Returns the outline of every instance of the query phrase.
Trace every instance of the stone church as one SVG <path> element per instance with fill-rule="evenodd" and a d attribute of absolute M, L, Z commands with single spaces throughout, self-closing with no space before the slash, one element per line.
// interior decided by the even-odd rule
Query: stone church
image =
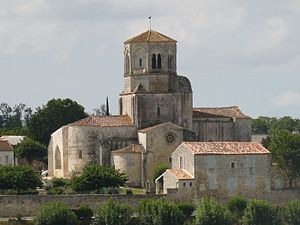
<path fill-rule="evenodd" d="M 193 96 L 191 84 L 188 78 L 177 74 L 177 41 L 153 30 L 149 30 L 131 38 L 124 42 L 124 88 L 119 97 L 119 115 L 107 116 L 91 116 L 62 127 L 52 134 L 48 154 L 49 175 L 57 177 L 70 177 L 74 171 L 79 171 L 87 164 L 94 163 L 113 166 L 126 174 L 129 180 L 129 185 L 148 188 L 153 187 L 153 171 L 156 166 L 163 162 L 171 165 L 171 154 L 182 142 L 195 141 L 207 142 L 224 141 L 246 142 L 251 141 L 251 118 L 243 114 L 237 106 L 210 108 L 193 107 Z"/>

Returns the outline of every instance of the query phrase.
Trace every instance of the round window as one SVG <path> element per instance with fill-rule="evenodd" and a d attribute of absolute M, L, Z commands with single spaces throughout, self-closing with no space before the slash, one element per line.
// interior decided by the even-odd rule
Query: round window
<path fill-rule="evenodd" d="M 168 144 L 172 144 L 175 140 L 176 138 L 176 134 L 175 134 L 171 132 L 170 132 L 165 135 L 165 139 Z"/>

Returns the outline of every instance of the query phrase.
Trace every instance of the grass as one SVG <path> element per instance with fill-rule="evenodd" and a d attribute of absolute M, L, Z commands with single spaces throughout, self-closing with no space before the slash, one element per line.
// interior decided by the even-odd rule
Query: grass
<path fill-rule="evenodd" d="M 121 190 L 121 194 L 126 194 L 126 190 L 131 189 L 134 196 L 135 195 L 142 195 L 146 194 L 146 190 L 141 188 L 128 188 L 122 187 L 120 188 Z"/>

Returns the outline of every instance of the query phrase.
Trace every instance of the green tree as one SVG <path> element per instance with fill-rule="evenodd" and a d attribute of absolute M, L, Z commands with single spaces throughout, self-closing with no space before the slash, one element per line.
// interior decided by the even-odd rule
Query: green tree
<path fill-rule="evenodd" d="M 23 191 L 28 191 L 26 190 L 34 189 L 39 186 L 42 186 L 40 175 L 36 172 L 29 166 L 16 166 L 7 165 L 3 166 L 0 166 L 0 189 L 7 190 L 12 189 L 17 190 L 18 195 L 19 194 Z"/>
<path fill-rule="evenodd" d="M 230 198 L 227 204 L 227 207 L 230 211 L 232 215 L 233 222 L 237 225 L 240 224 L 240 221 L 244 213 L 244 211 L 247 206 L 247 201 L 244 199 L 240 197 L 234 197 Z"/>
<path fill-rule="evenodd" d="M 196 211 L 195 225 L 231 225 L 231 221 L 230 214 L 226 209 L 225 207 L 224 207 L 213 198 L 202 198 Z"/>
<path fill-rule="evenodd" d="M 242 218 L 242 225 L 279 225 L 280 223 L 279 213 L 277 212 L 276 208 L 272 206 L 266 202 L 261 200 L 252 200 L 250 201 L 249 201 L 246 208 L 244 212 L 244 216 Z"/>
<path fill-rule="evenodd" d="M 167 164 L 165 163 L 161 163 L 157 165 L 154 167 L 154 170 L 153 181 L 154 183 L 156 179 L 161 175 L 169 168 Z"/>
<path fill-rule="evenodd" d="M 94 214 L 94 218 L 91 223 L 91 225 L 129 225 L 131 221 L 131 217 L 133 212 L 132 208 L 122 203 L 114 201 L 110 198 L 108 201 L 100 205 Z"/>
<path fill-rule="evenodd" d="M 24 138 L 22 142 L 16 146 L 15 151 L 17 158 L 22 159 L 26 159 L 29 163 L 31 166 L 33 159 L 42 160 L 47 156 L 47 147 L 34 140 L 29 138 Z"/>
<path fill-rule="evenodd" d="M 83 170 L 82 174 L 80 176 L 76 176 L 72 178 L 72 186 L 74 190 L 79 191 L 90 191 L 99 190 L 104 187 L 117 187 L 125 185 L 125 184 L 127 180 L 124 174 L 120 173 L 119 171 L 114 169 L 110 167 L 98 165 L 87 165 Z"/>
<path fill-rule="evenodd" d="M 271 143 L 269 148 L 271 152 L 272 159 L 277 163 L 278 167 L 284 171 L 286 175 L 289 180 L 289 187 L 292 188 L 293 183 L 294 179 L 300 176 L 300 136 L 292 134 L 285 130 L 280 130 L 273 133 Z"/>
<path fill-rule="evenodd" d="M 295 200 L 290 202 L 284 207 L 283 212 L 283 219 L 285 223 L 283 224 L 288 225 L 299 225 L 300 223 L 300 202 L 299 200 Z"/>
<path fill-rule="evenodd" d="M 76 215 L 69 209 L 67 207 L 64 203 L 60 202 L 50 202 L 42 207 L 40 210 L 36 220 L 36 225 L 76 225 L 77 223 Z"/>
<path fill-rule="evenodd" d="M 86 117 L 88 115 L 84 112 L 84 108 L 76 102 L 71 100 L 72 99 L 54 99 L 50 100 L 47 104 L 41 107 L 38 107 L 36 112 L 32 115 L 30 120 L 29 120 L 27 125 L 30 135 L 36 140 L 44 144 L 48 145 L 50 139 L 50 135 L 56 130 L 62 126 L 76 121 Z"/>
<path fill-rule="evenodd" d="M 139 219 L 140 217 L 141 224 L 148 225 L 182 225 L 184 222 L 185 217 L 183 213 L 174 202 L 169 202 L 163 199 L 155 200 L 150 199 L 142 202 L 139 206 Z"/>

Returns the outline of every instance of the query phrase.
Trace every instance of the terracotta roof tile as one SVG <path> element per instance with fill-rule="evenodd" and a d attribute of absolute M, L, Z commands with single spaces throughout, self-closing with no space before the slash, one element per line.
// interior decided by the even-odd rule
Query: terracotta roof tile
<path fill-rule="evenodd" d="M 179 180 L 187 180 L 194 179 L 194 177 L 193 177 L 189 174 L 183 170 L 181 169 L 168 169 L 167 171 L 171 173 Z"/>
<path fill-rule="evenodd" d="M 0 139 L 0 151 L 13 151 L 13 149 L 11 145 L 10 145 L 8 141 Z"/>
<path fill-rule="evenodd" d="M 183 142 L 192 152 L 193 154 L 214 155 L 227 155 L 246 154 L 269 154 L 270 152 L 260 144 L 259 143 L 251 142 Z"/>
<path fill-rule="evenodd" d="M 177 42 L 177 41 L 165 35 L 153 30 L 147 30 L 147 31 L 137 35 L 131 38 L 124 42 L 124 44 L 135 42 Z"/>
<path fill-rule="evenodd" d="M 240 118 L 251 118 L 242 113 L 238 106 L 228 106 L 230 107 L 226 107 L 208 108 L 194 108 L 193 111 L 193 117 L 198 118 L 209 118 L 214 117 L 212 118 L 219 117 Z"/>
<path fill-rule="evenodd" d="M 90 116 L 86 118 L 80 120 L 70 124 L 67 126 L 133 126 L 132 122 L 130 117 L 126 115 L 119 115 L 115 116 Z"/>
<path fill-rule="evenodd" d="M 138 153 L 145 152 L 145 151 L 144 147 L 140 144 L 134 144 L 130 145 L 120 149 L 112 151 L 114 153 Z"/>

